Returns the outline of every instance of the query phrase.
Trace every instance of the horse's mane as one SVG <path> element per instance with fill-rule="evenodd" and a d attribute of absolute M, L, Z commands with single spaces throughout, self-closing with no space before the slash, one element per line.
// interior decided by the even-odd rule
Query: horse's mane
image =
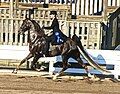
<path fill-rule="evenodd" d="M 31 21 L 33 24 L 35 28 L 35 31 L 40 32 L 44 32 L 44 31 L 40 26 L 35 20 L 31 20 Z"/>

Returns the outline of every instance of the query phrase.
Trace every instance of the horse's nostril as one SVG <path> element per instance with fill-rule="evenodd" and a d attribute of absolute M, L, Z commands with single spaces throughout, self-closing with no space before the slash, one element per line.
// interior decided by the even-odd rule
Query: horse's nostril
<path fill-rule="evenodd" d="M 18 34 L 22 34 L 21 30 L 18 30 Z"/>
<path fill-rule="evenodd" d="M 18 31 L 18 35 L 20 33 L 19 29 Z"/>

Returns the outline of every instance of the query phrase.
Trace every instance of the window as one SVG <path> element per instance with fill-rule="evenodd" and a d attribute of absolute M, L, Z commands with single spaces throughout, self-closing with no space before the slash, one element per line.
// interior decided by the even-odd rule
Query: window
<path fill-rule="evenodd" d="M 84 34 L 87 34 L 87 27 L 85 27 L 85 31 Z"/>
<path fill-rule="evenodd" d="M 79 34 L 82 34 L 82 27 L 80 27 L 79 30 Z"/>

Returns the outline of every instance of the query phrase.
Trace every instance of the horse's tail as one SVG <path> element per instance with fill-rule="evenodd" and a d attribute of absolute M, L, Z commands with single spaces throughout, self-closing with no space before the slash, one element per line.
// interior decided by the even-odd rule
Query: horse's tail
<path fill-rule="evenodd" d="M 111 72 L 105 69 L 101 68 L 101 66 L 100 66 L 96 63 L 95 62 L 89 54 L 87 53 L 82 45 L 81 41 L 80 40 L 77 36 L 78 35 L 73 35 L 72 40 L 75 41 L 76 45 L 77 44 L 78 49 L 81 54 L 88 62 L 91 66 L 98 70 L 102 72 L 108 73 L 112 73 Z"/>

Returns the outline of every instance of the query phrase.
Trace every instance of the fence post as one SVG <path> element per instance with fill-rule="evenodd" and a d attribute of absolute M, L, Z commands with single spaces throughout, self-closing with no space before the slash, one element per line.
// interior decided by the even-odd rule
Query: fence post
<path fill-rule="evenodd" d="M 13 9 L 14 7 L 14 3 L 13 2 L 14 0 L 10 0 L 10 8 L 9 6 L 10 10 L 10 18 L 13 18 L 13 13 L 14 9 Z"/>
<path fill-rule="evenodd" d="M 108 0 L 103 0 L 103 15 L 102 13 L 104 20 L 106 20 L 107 14 L 107 12 Z"/>
<path fill-rule="evenodd" d="M 119 79 L 120 79 L 120 74 L 119 76 L 120 70 L 120 65 L 119 64 L 115 64 L 114 74 L 113 72 L 114 76 L 114 78 Z"/>
<path fill-rule="evenodd" d="M 76 11 L 76 15 L 79 15 L 80 13 L 80 0 L 77 0 L 76 9 L 77 7 Z"/>
<path fill-rule="evenodd" d="M 49 0 L 45 0 L 45 3 L 48 4 L 49 2 Z"/>
<path fill-rule="evenodd" d="M 19 4 L 19 0 L 15 0 L 15 8 L 18 8 Z"/>
<path fill-rule="evenodd" d="M 120 0 L 117 0 L 117 6 L 120 6 Z"/>
<path fill-rule="evenodd" d="M 4 30 L 5 34 L 5 44 L 8 44 L 9 40 L 8 38 L 9 34 L 8 36 L 9 32 L 9 28 L 6 27 L 9 27 L 9 22 L 7 18 L 5 21 L 5 30 L 4 28 L 5 32 Z"/>
<path fill-rule="evenodd" d="M 100 27 L 101 29 L 101 25 L 102 24 L 98 23 L 98 27 L 97 40 L 97 49 L 101 49 L 101 45 L 102 41 L 101 43 L 102 39 L 101 40 L 102 37 L 102 33 Z"/>
<path fill-rule="evenodd" d="M 55 69 L 54 65 L 54 61 L 50 61 L 49 66 L 49 74 L 52 75 L 53 75 L 53 73 Z"/>
<path fill-rule="evenodd" d="M 12 44 L 13 38 L 13 21 L 14 9 L 14 0 L 10 0 L 10 19 L 11 17 L 10 24 L 10 34 L 9 32 L 10 36 L 10 44 Z"/>
<path fill-rule="evenodd" d="M 81 15 L 82 15 L 86 14 L 84 13 L 85 11 L 84 4 L 85 6 L 85 1 L 83 1 L 85 0 L 81 1 Z"/>
<path fill-rule="evenodd" d="M 93 4 L 94 6 L 93 0 L 90 0 L 90 6 L 89 13 L 93 15 L 94 13 L 93 8 L 94 8 Z"/>
<path fill-rule="evenodd" d="M 3 30 L 4 28 L 3 23 L 3 19 L 1 19 L 1 30 L 0 35 L 1 33 L 0 38 L 2 44 L 4 40 L 3 39 Z"/>

